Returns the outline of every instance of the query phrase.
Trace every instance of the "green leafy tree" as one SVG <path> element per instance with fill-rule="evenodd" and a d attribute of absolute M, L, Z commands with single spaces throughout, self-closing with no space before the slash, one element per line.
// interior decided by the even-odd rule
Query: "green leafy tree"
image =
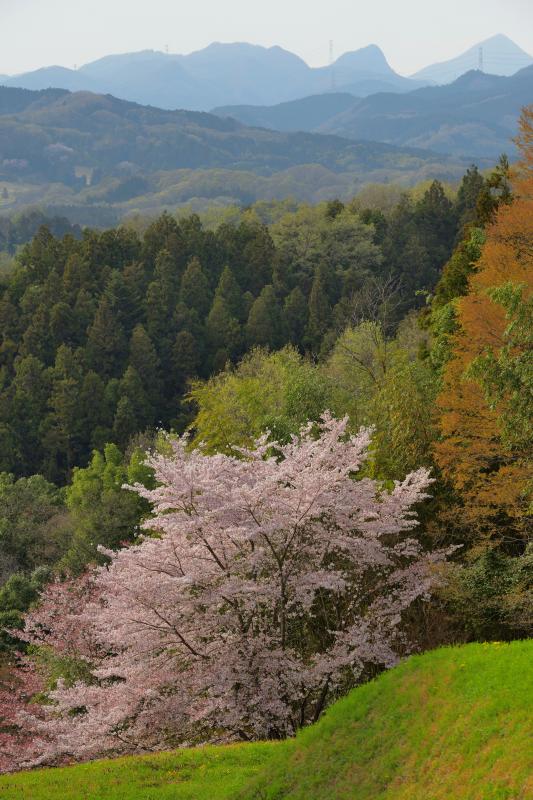
<path fill-rule="evenodd" d="M 108 444 L 102 452 L 95 451 L 88 467 L 75 469 L 71 484 L 66 491 L 66 502 L 72 519 L 73 533 L 69 547 L 61 562 L 61 567 L 76 573 L 82 572 L 86 565 L 101 560 L 97 548 L 101 545 L 114 550 L 123 542 L 130 541 L 138 534 L 141 520 L 148 510 L 147 505 L 137 495 L 122 488 L 124 484 L 137 482 L 151 485 L 152 477 L 151 471 L 144 465 L 142 453 L 134 451 L 131 456 L 129 462 L 125 462 L 123 454 L 116 445 Z"/>
<path fill-rule="evenodd" d="M 39 475 L 16 479 L 12 474 L 0 473 L 0 584 L 4 583 L 14 572 L 28 573 L 43 565 L 51 565 L 60 556 L 63 545 L 64 528 L 63 524 L 64 512 L 62 493 L 52 484 Z"/>

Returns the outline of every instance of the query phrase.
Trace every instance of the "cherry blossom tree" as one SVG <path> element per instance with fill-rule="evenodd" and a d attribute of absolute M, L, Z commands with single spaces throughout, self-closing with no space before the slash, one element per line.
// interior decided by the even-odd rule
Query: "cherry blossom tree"
<path fill-rule="evenodd" d="M 152 750 L 190 742 L 284 737 L 318 718 L 327 702 L 356 683 L 370 665 L 392 667 L 406 647 L 401 635 L 402 612 L 431 591 L 436 563 L 446 556 L 441 552 L 426 555 L 410 532 L 417 523 L 413 507 L 424 498 L 431 481 L 426 470 L 418 470 L 388 489 L 360 473 L 368 454 L 371 431 L 348 436 L 346 422 L 326 414 L 320 427 L 309 424 L 287 444 L 272 442 L 266 433 L 251 449 L 241 449 L 233 455 L 210 455 L 189 448 L 186 439 L 169 440 L 167 452 L 149 457 L 158 488 L 128 487 L 151 502 L 155 516 L 146 524 L 151 533 L 139 543 L 116 552 L 108 551 L 109 564 L 85 579 L 90 587 L 84 602 L 65 609 L 65 589 L 51 586 L 41 608 L 27 618 L 26 635 L 30 641 L 77 652 L 90 672 L 79 680 L 60 680 L 50 695 L 45 720 L 29 721 L 42 748 L 32 763 L 56 763 L 66 758 L 87 759 L 106 754 Z"/>

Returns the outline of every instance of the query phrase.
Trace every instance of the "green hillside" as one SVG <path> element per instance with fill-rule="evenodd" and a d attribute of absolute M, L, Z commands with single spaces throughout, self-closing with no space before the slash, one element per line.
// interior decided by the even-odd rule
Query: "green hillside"
<path fill-rule="evenodd" d="M 43 770 L 0 778 L 1 800 L 155 800 L 349 800 L 522 800 L 533 797 L 533 642 L 475 644 L 460 648 L 447 648 L 414 658 L 354 692 L 331 708 L 318 725 L 303 732 L 296 740 L 283 744 L 262 744 L 200 748 L 137 758 L 128 758 L 61 769 Z"/>

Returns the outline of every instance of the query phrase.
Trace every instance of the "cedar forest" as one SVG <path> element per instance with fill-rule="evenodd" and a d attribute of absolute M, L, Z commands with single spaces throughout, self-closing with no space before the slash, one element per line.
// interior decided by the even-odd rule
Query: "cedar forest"
<path fill-rule="evenodd" d="M 97 231 L 55 222 L 56 236 L 43 224 L 0 277 L 0 769 L 4 771 L 197 743 L 286 737 L 318 719 L 327 705 L 409 652 L 454 643 L 525 638 L 532 633 L 531 457 L 532 429 L 533 106 L 521 115 L 520 164 L 511 168 L 504 157 L 490 174 L 471 167 L 453 195 L 436 180 L 417 194 L 404 194 L 393 204 L 330 201 L 316 206 L 264 202 L 239 211 L 235 219 L 208 226 L 197 214 L 177 219 L 166 212 L 156 220 Z"/>

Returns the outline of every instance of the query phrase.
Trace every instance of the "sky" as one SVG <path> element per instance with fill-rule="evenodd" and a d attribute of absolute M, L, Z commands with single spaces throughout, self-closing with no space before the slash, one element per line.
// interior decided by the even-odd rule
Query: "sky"
<path fill-rule="evenodd" d="M 392 67 L 401 74 L 408 75 L 428 64 L 453 57 L 476 43 L 497 33 L 505 33 L 529 53 L 533 54 L 533 0 L 321 0 L 178 0 L 0 0 L 0 74 L 14 74 L 54 64 L 72 68 L 106 55 L 147 49 L 164 50 L 174 53 L 188 53 L 202 48 L 214 41 L 226 42 L 245 41 L 266 46 L 279 45 L 299 55 L 313 67 L 328 63 L 329 41 L 333 41 L 335 57 L 373 42 L 383 49 Z"/>

